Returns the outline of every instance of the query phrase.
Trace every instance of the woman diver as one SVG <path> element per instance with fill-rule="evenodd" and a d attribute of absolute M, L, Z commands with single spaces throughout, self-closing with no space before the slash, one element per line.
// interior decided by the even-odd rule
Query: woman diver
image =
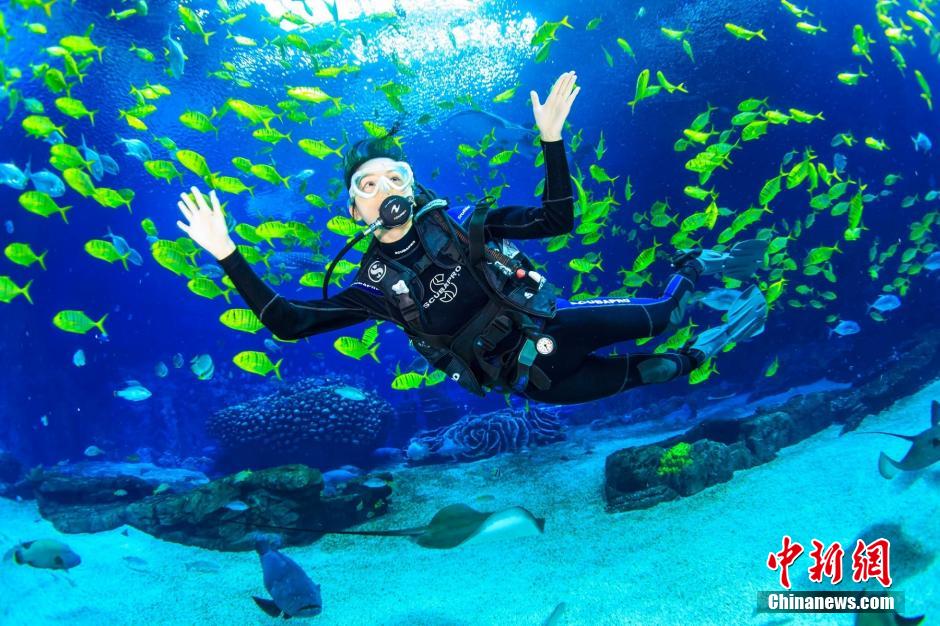
<path fill-rule="evenodd" d="M 366 234 L 374 234 L 352 284 L 335 295 L 326 296 L 327 275 L 322 299 L 292 301 L 275 292 L 255 274 L 231 238 L 214 189 L 207 198 L 195 187 L 177 203 L 186 221 L 176 224 L 218 261 L 252 311 L 279 338 L 289 340 L 324 333 L 369 320 L 387 320 L 402 328 L 428 363 L 471 392 L 482 396 L 494 389 L 538 401 L 565 404 L 585 402 L 613 395 L 635 386 L 668 381 L 690 373 L 730 342 L 745 340 L 763 331 L 767 302 L 755 284 L 745 289 L 729 311 L 726 324 L 705 331 L 680 351 L 652 354 L 595 355 L 596 350 L 619 342 L 654 336 L 679 325 L 699 276 L 719 274 L 742 280 L 750 279 L 762 261 L 767 244 L 756 240 L 742 241 L 725 252 L 698 249 L 681 251 L 672 260 L 674 271 L 659 298 L 603 298 L 570 303 L 558 297 L 555 290 L 512 243 L 512 239 L 541 239 L 570 232 L 574 226 L 574 199 L 561 129 L 580 90 L 573 70 L 558 77 L 544 104 L 534 90 L 530 95 L 546 169 L 542 206 L 450 207 L 418 183 L 399 143 L 391 137 L 363 140 L 353 145 L 344 156 L 344 182 L 349 191 L 348 215 L 368 227 L 346 246 L 341 255 Z"/>

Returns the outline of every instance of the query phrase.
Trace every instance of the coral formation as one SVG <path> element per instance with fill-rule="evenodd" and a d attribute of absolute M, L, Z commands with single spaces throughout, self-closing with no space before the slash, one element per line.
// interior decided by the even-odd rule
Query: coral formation
<path fill-rule="evenodd" d="M 678 474 L 686 467 L 692 463 L 690 456 L 693 447 L 688 443 L 684 442 L 680 442 L 672 447 L 664 451 L 661 458 L 657 472 L 658 476 L 663 476 L 667 474 Z"/>
<path fill-rule="evenodd" d="M 348 462 L 349 458 L 369 452 L 380 443 L 393 412 L 391 405 L 374 394 L 348 384 L 338 377 L 317 377 L 304 379 L 269 395 L 224 408 L 211 416 L 207 422 L 207 430 L 220 441 L 227 456 L 238 458 L 239 464 L 280 464 L 294 462 L 308 462 L 319 467 L 325 467 L 332 461 Z"/>
<path fill-rule="evenodd" d="M 470 460 L 488 457 L 503 452 L 515 452 L 532 445 L 541 445 L 565 439 L 563 426 L 558 420 L 543 410 L 530 409 L 525 411 L 511 410 L 502 410 L 478 416 L 468 415 L 450 425 L 433 430 L 420 432 L 411 441 L 406 452 L 409 461 L 413 463 L 438 461 L 447 458 L 458 460 Z"/>

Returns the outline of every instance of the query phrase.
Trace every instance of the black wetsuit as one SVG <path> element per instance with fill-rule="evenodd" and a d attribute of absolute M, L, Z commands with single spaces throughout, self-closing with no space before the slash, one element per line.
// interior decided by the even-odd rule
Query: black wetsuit
<path fill-rule="evenodd" d="M 523 394 L 535 400 L 556 403 L 579 403 L 608 396 L 644 383 L 637 368 L 645 359 L 671 359 L 677 366 L 671 378 L 687 374 L 700 363 L 684 353 L 640 354 L 606 357 L 592 355 L 595 350 L 619 342 L 657 335 L 665 329 L 681 297 L 691 289 L 698 274 L 693 264 L 684 266 L 672 276 L 662 297 L 653 299 L 631 298 L 605 298 L 575 302 L 559 299 L 556 316 L 547 321 L 543 332 L 555 338 L 557 349 L 550 355 L 539 355 L 534 362 L 551 378 L 551 388 L 541 391 L 530 383 Z M 379 288 L 360 280 L 326 299 L 290 300 L 276 293 L 259 278 L 238 250 L 219 262 L 247 304 L 266 327 L 281 339 L 294 339 L 332 331 L 374 318 L 405 326 L 398 309 L 389 305 Z M 574 225 L 574 202 L 563 141 L 542 142 L 546 173 L 541 207 L 506 206 L 487 212 L 484 231 L 487 239 L 541 239 L 571 232 Z M 452 334 L 481 309 L 488 296 L 465 268 L 444 269 L 432 263 L 420 276 L 425 289 L 420 305 L 425 310 L 429 326 L 426 333 Z M 378 244 L 384 253 L 409 268 L 424 252 L 414 227 L 399 242 Z M 518 350 L 522 343 L 520 333 L 511 333 L 497 348 Z M 453 207 L 448 212 L 459 223 L 464 223 L 473 207 Z M 508 362 L 512 363 L 516 354 L 511 353 Z"/>

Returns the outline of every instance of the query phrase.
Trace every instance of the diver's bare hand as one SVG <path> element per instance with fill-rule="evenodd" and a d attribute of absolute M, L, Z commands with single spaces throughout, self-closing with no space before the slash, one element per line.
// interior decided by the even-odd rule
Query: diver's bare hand
<path fill-rule="evenodd" d="M 534 90 L 530 92 L 533 109 L 533 113 L 543 141 L 556 141 L 561 139 L 561 131 L 568 115 L 572 104 L 580 90 L 580 86 L 574 87 L 577 76 L 573 70 L 561 75 L 556 81 L 549 95 L 544 104 L 540 103 L 538 95 Z"/>
<path fill-rule="evenodd" d="M 225 258 L 235 251 L 236 247 L 229 235 L 223 212 L 216 196 L 215 190 L 210 191 L 211 207 L 197 187 L 191 187 L 191 194 L 182 193 L 178 206 L 188 221 L 188 225 L 178 220 L 177 225 L 194 241 L 205 249 L 217 259 Z"/>

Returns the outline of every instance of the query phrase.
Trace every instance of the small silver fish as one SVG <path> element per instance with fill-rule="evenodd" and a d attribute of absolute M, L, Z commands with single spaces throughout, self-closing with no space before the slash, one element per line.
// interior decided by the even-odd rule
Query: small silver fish
<path fill-rule="evenodd" d="M 145 400 L 151 397 L 152 393 L 146 388 L 135 381 L 127 381 L 128 386 L 123 389 L 114 391 L 114 397 L 120 397 L 127 400 L 136 402 Z"/>

